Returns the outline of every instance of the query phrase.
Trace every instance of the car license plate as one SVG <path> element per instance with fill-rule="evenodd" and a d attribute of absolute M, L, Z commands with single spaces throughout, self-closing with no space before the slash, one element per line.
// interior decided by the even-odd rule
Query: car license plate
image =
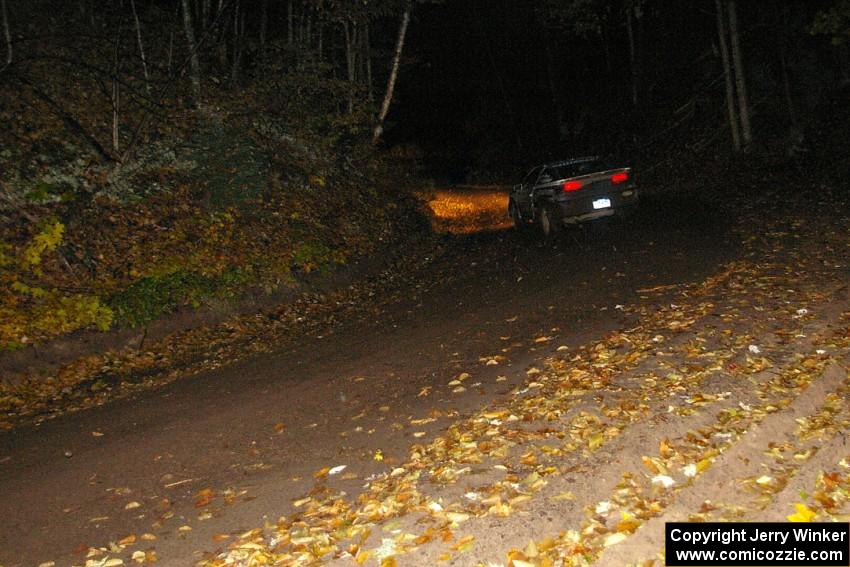
<path fill-rule="evenodd" d="M 608 198 L 601 198 L 593 201 L 592 204 L 595 210 L 607 208 L 611 208 L 611 200 Z"/>

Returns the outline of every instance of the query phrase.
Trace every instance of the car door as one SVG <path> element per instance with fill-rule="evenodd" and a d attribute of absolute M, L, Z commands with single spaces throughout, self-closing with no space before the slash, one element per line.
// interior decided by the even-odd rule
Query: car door
<path fill-rule="evenodd" d="M 523 178 L 518 191 L 514 195 L 515 200 L 520 209 L 521 214 L 525 218 L 532 218 L 532 201 L 531 197 L 533 189 L 543 169 L 543 166 L 537 166 L 528 172 Z"/>

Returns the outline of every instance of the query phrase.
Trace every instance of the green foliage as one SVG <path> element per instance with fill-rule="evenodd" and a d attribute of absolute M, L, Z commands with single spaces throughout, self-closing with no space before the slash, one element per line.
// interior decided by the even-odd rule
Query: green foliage
<path fill-rule="evenodd" d="M 141 278 L 130 285 L 127 289 L 112 297 L 109 302 L 116 316 L 116 322 L 134 327 L 144 325 L 164 313 L 172 311 L 182 304 L 198 302 L 197 297 L 202 290 L 209 291 L 209 279 L 190 272 L 179 270 L 168 274 Z"/>
<path fill-rule="evenodd" d="M 44 224 L 39 232 L 24 250 L 21 259 L 25 267 L 33 270 L 39 273 L 42 260 L 42 256 L 47 252 L 53 251 L 61 242 L 65 227 L 62 223 L 56 220 L 50 220 Z"/>
<path fill-rule="evenodd" d="M 300 244 L 296 247 L 293 253 L 292 263 L 297 268 L 306 273 L 318 270 L 323 271 L 336 264 L 344 264 L 347 260 L 347 255 L 344 251 L 337 249 L 333 249 L 321 242 L 313 241 L 308 241 Z"/>
<path fill-rule="evenodd" d="M 143 326 L 163 314 L 173 311 L 179 307 L 186 305 L 197 308 L 206 299 L 231 294 L 234 290 L 250 281 L 250 275 L 246 270 L 230 269 L 217 276 L 205 275 L 185 270 L 179 270 L 166 274 L 144 277 L 137 280 L 124 290 L 112 296 L 108 302 L 114 314 L 116 323 L 133 327 Z"/>
<path fill-rule="evenodd" d="M 14 290 L 18 292 L 18 301 L 6 299 L 0 307 L 0 350 L 10 350 L 18 348 L 43 336 L 54 336 L 89 327 L 97 328 L 102 331 L 108 330 L 112 323 L 113 315 L 111 309 L 102 303 L 98 297 L 84 294 L 67 294 L 57 290 L 49 290 L 17 284 Z"/>
<path fill-rule="evenodd" d="M 108 330 L 112 324 L 113 314 L 110 308 L 102 303 L 100 298 L 82 294 L 65 295 L 54 290 L 46 294 L 47 301 L 34 310 L 33 325 L 36 330 L 54 333 L 63 333 L 86 327 L 93 327 L 103 331 Z"/>
<path fill-rule="evenodd" d="M 68 193 L 63 185 L 58 183 L 52 183 L 45 180 L 39 180 L 26 192 L 25 196 L 27 200 L 36 203 L 43 203 L 58 199 L 60 200 L 68 198 Z"/>
<path fill-rule="evenodd" d="M 818 12 L 809 28 L 810 33 L 814 35 L 825 35 L 830 37 L 833 45 L 841 45 L 850 38 L 850 0 L 838 0 L 834 5 L 827 9 Z"/>
<path fill-rule="evenodd" d="M 42 337 L 61 334 L 87 327 L 94 327 L 104 331 L 111 326 L 112 312 L 98 297 L 83 293 L 66 292 L 49 285 L 26 283 L 42 275 L 44 259 L 62 243 L 65 226 L 60 222 L 52 218 L 44 223 L 35 235 L 17 251 L 8 244 L 0 243 L 0 285 L 4 288 L 0 293 L 0 350 L 15 348 Z"/>
<path fill-rule="evenodd" d="M 0 242 L 0 269 L 6 268 L 14 263 L 15 261 L 12 255 L 13 254 L 13 250 L 11 246 L 3 242 Z"/>

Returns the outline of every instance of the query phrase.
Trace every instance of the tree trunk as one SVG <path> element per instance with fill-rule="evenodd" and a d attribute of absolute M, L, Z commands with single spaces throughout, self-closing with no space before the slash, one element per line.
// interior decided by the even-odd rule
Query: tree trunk
<path fill-rule="evenodd" d="M 798 124 L 791 84 L 789 71 L 788 70 L 787 56 L 784 47 L 781 48 L 780 59 L 781 70 L 783 85 L 783 91 L 790 123 L 792 128 L 796 128 Z"/>
<path fill-rule="evenodd" d="M 6 44 L 6 61 L 5 65 L 6 67 L 12 64 L 13 60 L 13 48 L 6 4 L 6 0 L 0 0 L 0 11 L 2 11 L 3 27 L 3 31 Z"/>
<path fill-rule="evenodd" d="M 85 21 L 88 17 L 89 21 L 89 26 L 94 27 L 95 26 L 94 15 L 94 8 L 90 5 L 89 0 L 80 0 L 79 4 L 80 20 Z"/>
<path fill-rule="evenodd" d="M 406 34 L 410 19 L 412 4 L 408 3 L 403 14 L 398 34 L 391 71 L 388 80 L 386 92 L 381 107 L 373 133 L 373 144 L 378 144 L 383 133 L 384 124 L 392 99 L 399 68 L 405 40 Z"/>
<path fill-rule="evenodd" d="M 482 19 L 480 17 L 475 8 L 473 8 L 473 18 L 477 27 L 477 31 L 484 45 L 488 60 L 505 108 L 506 115 L 513 131 L 516 149 L 522 151 L 522 139 L 520 135 L 518 125 L 500 70 L 493 53 L 489 35 L 481 26 Z"/>
<path fill-rule="evenodd" d="M 355 50 L 356 78 L 356 82 L 360 85 L 365 85 L 365 63 L 364 34 L 365 27 L 358 23 L 357 28 L 357 34 L 355 38 Z"/>
<path fill-rule="evenodd" d="M 636 23 L 635 61 L 638 89 L 638 100 L 641 105 L 645 105 L 649 102 L 650 92 L 646 87 L 645 74 L 645 44 L 646 33 L 645 28 L 646 14 L 643 8 L 643 3 L 638 3 L 635 13 Z"/>
<path fill-rule="evenodd" d="M 303 51 L 304 41 L 304 35 L 305 23 L 306 17 L 302 5 L 302 9 L 299 14 L 298 21 L 298 28 L 296 36 L 296 41 L 300 50 Z"/>
<path fill-rule="evenodd" d="M 113 154 L 117 156 L 120 150 L 119 135 L 119 100 L 120 92 L 117 77 L 113 77 L 112 88 L 112 105 L 113 109 L 112 118 L 112 146 Z"/>
<path fill-rule="evenodd" d="M 191 13 L 188 0 L 182 0 L 184 30 L 190 52 L 190 71 L 193 97 L 195 106 L 200 104 L 201 89 L 200 80 L 200 66 L 192 20 Z"/>
<path fill-rule="evenodd" d="M 788 64 L 788 47 L 790 39 L 789 35 L 788 23 L 790 19 L 789 11 L 786 5 L 782 12 L 782 23 L 781 34 L 778 46 L 778 55 L 783 86 L 783 93 L 787 109 L 789 122 L 792 130 L 796 130 L 798 125 L 796 109 Z"/>
<path fill-rule="evenodd" d="M 349 83 L 348 110 L 350 115 L 354 109 L 354 101 L 356 86 L 358 80 L 357 67 L 359 40 L 358 42 L 359 32 L 358 27 L 356 22 L 345 21 L 343 24 L 345 43 L 345 47 L 347 78 Z"/>
<path fill-rule="evenodd" d="M 292 47 L 294 39 L 294 21 L 293 23 L 294 15 L 294 0 L 289 0 L 287 6 L 287 46 Z"/>
<path fill-rule="evenodd" d="M 229 24 L 229 19 L 232 15 L 232 10 L 227 10 L 232 6 L 232 2 L 228 2 L 225 6 L 224 0 L 220 0 L 217 21 L 216 30 L 217 36 L 216 41 L 218 66 L 219 70 L 223 70 L 228 67 L 229 57 L 232 42 L 231 35 L 231 28 Z"/>
<path fill-rule="evenodd" d="M 363 44 L 363 51 L 361 55 L 361 59 L 364 63 L 365 67 L 365 78 L 369 103 L 373 102 L 374 98 L 374 94 L 372 72 L 372 67 L 371 46 L 369 21 L 368 20 L 364 23 Z"/>
<path fill-rule="evenodd" d="M 637 54 L 635 33 L 633 20 L 638 9 L 635 5 L 634 0 L 626 6 L 626 24 L 629 46 L 629 55 L 631 75 L 631 80 L 632 102 L 634 108 L 637 108 L 639 104 L 639 77 L 637 61 Z"/>
<path fill-rule="evenodd" d="M 268 23 L 268 0 L 261 0 L 261 17 L 259 34 L 260 52 L 261 59 L 265 60 L 267 31 Z"/>
<path fill-rule="evenodd" d="M 169 28 L 169 40 L 166 64 L 167 71 L 169 78 L 173 78 L 174 41 L 175 29 L 179 29 L 179 24 L 181 8 L 177 3 L 173 19 Z"/>
<path fill-rule="evenodd" d="M 540 19 L 539 24 L 541 28 L 546 62 L 547 81 L 550 93 L 551 102 L 555 117 L 555 123 L 557 139 L 563 141 L 565 130 L 563 106 L 557 85 L 557 77 L 554 65 L 554 59 L 552 55 L 551 44 L 546 22 Z"/>
<path fill-rule="evenodd" d="M 317 33 L 318 37 L 317 39 L 318 47 L 317 45 L 318 59 L 318 63 L 323 63 L 324 58 L 323 31 L 324 27 L 320 20 L 317 24 L 318 29 Z"/>
<path fill-rule="evenodd" d="M 738 103 L 741 126 L 744 147 L 745 151 L 752 143 L 752 133 L 750 120 L 749 107 L 746 84 L 746 73 L 743 61 L 743 57 L 739 37 L 737 17 L 736 0 L 727 0 L 728 15 L 729 23 L 729 29 L 731 40 L 732 55 L 734 63 L 735 80 L 738 99 Z"/>
<path fill-rule="evenodd" d="M 120 23 L 116 26 L 113 50 L 112 89 L 112 149 L 115 156 L 119 156 L 120 148 L 119 126 L 120 112 L 120 86 L 119 81 L 121 52 L 120 51 L 122 30 Z M 123 1 L 120 7 L 123 8 Z"/>
<path fill-rule="evenodd" d="M 130 0 L 131 7 L 135 25 L 138 46 L 144 74 L 146 92 L 149 96 L 151 92 L 150 81 L 146 56 L 143 43 L 140 23 L 135 4 L 135 0 Z"/>
<path fill-rule="evenodd" d="M 741 151 L 741 142 L 738 118 L 735 105 L 735 96 L 729 52 L 723 5 L 723 0 L 715 0 L 717 16 L 717 20 L 719 47 L 721 53 L 726 93 L 726 101 L 728 120 L 735 152 Z"/>
<path fill-rule="evenodd" d="M 205 14 L 204 15 L 205 22 L 204 23 L 204 28 L 205 32 L 216 20 L 217 14 L 218 13 L 213 11 L 212 0 L 203 0 Z"/>
<path fill-rule="evenodd" d="M 169 44 L 167 54 L 167 71 L 170 78 L 172 76 L 173 66 L 173 54 L 174 36 L 174 32 L 172 28 L 169 33 Z"/>
<path fill-rule="evenodd" d="M 356 22 L 345 22 L 344 26 L 346 57 L 346 65 L 348 81 L 353 86 L 357 80 L 357 70 L 356 66 L 357 54 L 357 46 L 358 30 Z"/>
<path fill-rule="evenodd" d="M 244 30 L 244 16 L 241 12 L 239 0 L 235 0 L 233 24 L 233 32 L 232 41 L 233 45 L 232 54 L 231 81 L 234 85 L 238 82 L 242 52 L 242 38 Z"/>
<path fill-rule="evenodd" d="M 609 84 L 609 80 L 612 75 L 612 58 L 609 35 L 607 29 L 607 25 L 603 24 L 599 33 L 599 37 L 603 47 L 605 62 L 605 68 L 606 72 L 605 85 Z"/>

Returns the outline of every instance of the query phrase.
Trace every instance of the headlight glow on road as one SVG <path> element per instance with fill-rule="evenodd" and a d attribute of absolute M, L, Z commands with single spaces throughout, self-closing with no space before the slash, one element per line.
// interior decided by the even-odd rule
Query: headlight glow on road
<path fill-rule="evenodd" d="M 469 187 L 440 189 L 419 195 L 426 202 L 431 216 L 432 229 L 438 233 L 469 234 L 477 232 L 503 229 L 512 226 L 507 213 L 508 193 L 505 187 Z"/>

